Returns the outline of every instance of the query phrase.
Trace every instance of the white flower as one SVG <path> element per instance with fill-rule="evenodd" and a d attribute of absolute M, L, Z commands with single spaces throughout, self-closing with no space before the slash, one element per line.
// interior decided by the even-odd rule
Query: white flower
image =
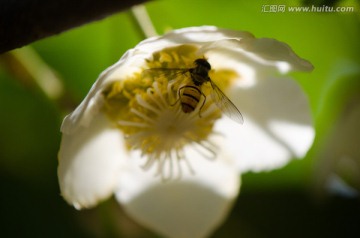
<path fill-rule="evenodd" d="M 114 194 L 119 202 L 135 220 L 159 233 L 169 237 L 203 237 L 209 234 L 224 220 L 240 188 L 240 172 L 268 170 L 284 166 L 292 157 L 303 157 L 312 144 L 314 133 L 307 99 L 297 83 L 290 79 L 272 77 L 278 72 L 285 73 L 291 70 L 309 71 L 313 68 L 309 62 L 300 58 L 285 44 L 272 39 L 257 39 L 249 33 L 222 29 L 208 26 L 181 29 L 156 37 L 145 40 L 129 51 L 114 65 L 102 73 L 84 100 L 76 110 L 65 118 L 61 129 L 63 134 L 59 156 L 59 166 L 58 171 L 61 193 L 64 198 L 78 209 L 91 207 Z M 211 65 L 210 78 L 219 86 L 242 113 L 245 121 L 242 125 L 222 116 L 209 95 L 213 91 L 206 82 L 201 88 L 203 96 L 193 112 L 184 113 L 179 103 L 184 99 L 179 91 L 190 79 L 186 76 L 190 73 L 172 74 L 170 70 L 144 70 L 150 68 L 194 68 L 194 60 L 205 57 Z"/>

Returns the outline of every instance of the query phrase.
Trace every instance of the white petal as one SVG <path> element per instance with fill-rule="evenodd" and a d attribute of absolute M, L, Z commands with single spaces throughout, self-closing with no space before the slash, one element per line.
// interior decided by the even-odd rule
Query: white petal
<path fill-rule="evenodd" d="M 227 161 L 224 154 L 215 161 L 210 161 L 203 158 L 195 153 L 193 158 L 190 154 L 189 160 L 196 173 L 195 175 L 191 175 L 184 173 L 183 177 L 179 180 L 164 182 L 158 177 L 153 177 L 153 171 L 144 171 L 139 168 L 139 160 L 134 158 L 132 160 L 134 163 L 132 168 L 127 170 L 129 173 L 123 176 L 119 185 L 119 189 L 116 195 L 118 200 L 124 207 L 125 211 L 141 224 L 167 237 L 178 238 L 195 237 L 206 237 L 224 221 L 238 192 L 240 184 L 239 177 L 235 167 L 230 160 Z"/>
<path fill-rule="evenodd" d="M 61 128 L 61 132 L 68 134 L 72 134 L 76 132 L 79 128 L 84 127 L 88 127 L 91 122 L 93 117 L 97 114 L 102 105 L 103 101 L 103 97 L 102 92 L 109 84 L 115 80 L 121 80 L 135 72 L 140 70 L 139 64 L 140 65 L 143 63 L 144 59 L 140 53 L 133 49 L 131 49 L 124 54 L 118 62 L 107 69 L 101 73 L 101 74 L 94 84 L 85 98 L 77 108 L 70 114 L 65 117 L 62 124 Z"/>
<path fill-rule="evenodd" d="M 268 170 L 280 167 L 284 165 L 293 157 L 303 157 L 311 146 L 314 138 L 314 131 L 309 104 L 306 97 L 296 82 L 290 79 L 280 78 L 258 80 L 257 84 L 250 89 L 252 90 L 238 88 L 228 94 L 240 110 L 244 117 L 244 124 L 240 126 L 225 119 L 221 121 L 217 125 L 217 130 L 222 131 L 229 140 L 229 150 L 237 156 L 237 163 L 240 171 L 255 171 Z"/>
<path fill-rule="evenodd" d="M 234 31 L 225 29 L 221 29 L 213 26 L 202 26 L 200 27 L 192 27 L 180 29 L 169 32 L 163 36 L 157 37 L 153 37 L 143 41 L 136 46 L 137 50 L 148 52 L 153 52 L 158 51 L 166 47 L 170 47 L 175 46 L 182 44 L 192 44 L 200 46 L 205 45 L 209 43 L 213 43 L 220 40 L 229 39 L 234 39 L 253 38 L 253 35 L 251 33 L 243 31 Z"/>
<path fill-rule="evenodd" d="M 77 209 L 94 206 L 101 200 L 105 199 L 112 194 L 117 183 L 122 161 L 124 156 L 123 140 L 119 131 L 111 126 L 107 118 L 99 113 L 92 121 L 88 128 L 76 131 L 78 132 L 71 135 L 63 134 L 59 154 L 59 161 L 58 174 L 61 193 L 67 202 L 75 206 Z"/>
<path fill-rule="evenodd" d="M 232 68 L 237 71 L 237 67 L 233 67 L 227 63 L 234 61 L 240 65 L 247 65 L 255 69 L 268 68 L 274 68 L 282 73 L 286 73 L 292 70 L 299 71 L 309 71 L 313 70 L 313 65 L 308 61 L 297 56 L 290 46 L 285 43 L 269 38 L 261 38 L 257 39 L 250 34 L 244 34 L 247 32 L 238 32 L 242 34 L 237 38 L 227 38 L 225 37 L 217 39 L 217 41 L 210 42 L 203 44 L 199 52 L 203 53 L 209 58 L 209 62 L 216 68 Z M 225 30 L 219 29 L 219 33 Z M 230 34 L 235 36 L 236 32 L 234 34 Z M 227 33 L 230 30 L 226 30 Z M 217 57 L 221 57 L 218 60 Z"/>
<path fill-rule="evenodd" d="M 248 38 L 250 39 L 245 39 L 241 41 L 242 46 L 245 51 L 253 54 L 265 60 L 278 62 L 276 64 L 280 71 L 284 73 L 290 70 L 309 71 L 313 70 L 313 67 L 311 63 L 297 56 L 291 48 L 287 44 L 278 41 L 274 39 L 264 38 L 254 39 Z"/>

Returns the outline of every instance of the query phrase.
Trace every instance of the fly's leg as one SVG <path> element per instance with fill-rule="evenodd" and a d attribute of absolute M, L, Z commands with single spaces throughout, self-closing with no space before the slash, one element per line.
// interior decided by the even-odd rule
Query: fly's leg
<path fill-rule="evenodd" d="M 201 111 L 206 101 L 206 96 L 202 91 L 201 93 L 204 98 L 204 99 L 201 106 L 200 105 L 199 112 L 199 116 L 201 119 L 202 115 L 201 117 Z"/>
<path fill-rule="evenodd" d="M 178 99 L 172 104 L 169 105 L 173 107 L 174 106 L 180 101 L 181 97 L 181 90 L 185 88 L 187 86 L 183 86 L 179 88 L 178 91 Z"/>

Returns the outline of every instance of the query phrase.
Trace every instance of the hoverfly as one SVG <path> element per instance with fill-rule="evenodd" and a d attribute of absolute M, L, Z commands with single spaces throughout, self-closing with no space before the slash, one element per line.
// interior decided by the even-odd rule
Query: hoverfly
<path fill-rule="evenodd" d="M 241 113 L 235 105 L 231 101 L 221 90 L 209 77 L 209 72 L 211 69 L 211 65 L 206 59 L 200 58 L 194 61 L 194 67 L 190 68 L 153 68 L 147 70 L 161 70 L 166 73 L 166 76 L 170 78 L 173 77 L 177 77 L 176 75 L 180 74 L 184 75 L 189 74 L 191 80 L 186 84 L 180 87 L 178 90 L 179 99 L 181 104 L 181 108 L 184 113 L 189 113 L 195 110 L 199 103 L 202 95 L 205 99 L 200 107 L 200 111 L 205 102 L 206 97 L 201 88 L 204 83 L 210 83 L 212 90 L 211 95 L 212 99 L 220 110 L 226 115 L 233 120 L 241 124 L 243 123 L 243 118 Z"/>

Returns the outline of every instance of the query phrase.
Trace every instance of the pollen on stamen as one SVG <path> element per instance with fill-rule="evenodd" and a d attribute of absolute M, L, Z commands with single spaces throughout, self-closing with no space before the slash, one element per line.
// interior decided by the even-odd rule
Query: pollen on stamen
<path fill-rule="evenodd" d="M 213 122 L 219 117 L 216 107 L 212 106 L 210 102 L 206 102 L 202 110 L 200 118 L 199 105 L 192 113 L 184 113 L 181 109 L 177 91 L 171 83 L 160 83 L 156 81 L 141 94 L 134 95 L 132 103 L 129 103 L 128 113 L 124 113 L 125 117 L 121 117 L 116 121 L 120 129 L 126 128 L 125 135 L 127 145 L 130 150 L 139 150 L 142 157 L 146 160 L 142 167 L 146 170 L 156 165 L 156 175 L 160 176 L 163 180 L 167 180 L 181 177 L 183 173 L 183 167 L 190 173 L 194 173 L 191 163 L 186 156 L 186 147 L 195 150 L 201 147 L 200 151 L 205 151 L 208 153 L 197 153 L 203 157 L 211 158 L 216 152 L 207 146 L 207 137 L 212 131 Z"/>
<path fill-rule="evenodd" d="M 221 113 L 212 101 L 211 97 L 201 98 L 195 109 L 191 113 L 186 113 L 182 110 L 179 89 L 182 86 L 176 78 L 172 79 L 161 74 L 157 74 L 150 70 L 150 75 L 143 76 L 143 74 L 135 75 L 131 78 L 117 82 L 110 86 L 104 94 L 106 99 L 106 112 L 111 120 L 115 123 L 125 136 L 125 142 L 129 151 L 133 151 L 139 154 L 145 160 L 142 166 L 144 170 L 155 169 L 155 173 L 164 180 L 179 179 L 185 171 L 193 174 L 197 172 L 192 168 L 190 158 L 186 155 L 190 151 L 195 151 L 199 156 L 209 160 L 215 159 L 217 153 L 217 149 L 215 145 L 210 142 L 209 137 L 213 132 L 213 128 L 215 121 L 221 117 Z M 190 56 L 174 58 L 173 56 L 163 57 L 154 55 L 154 60 L 148 62 L 149 66 L 163 68 L 162 63 L 157 62 L 158 58 L 164 60 L 175 60 L 170 62 L 163 63 L 171 68 L 177 61 L 185 60 L 185 62 L 177 62 L 180 65 L 184 65 L 188 67 L 193 61 L 195 56 L 191 56 L 195 49 L 191 48 L 186 48 Z"/>
<path fill-rule="evenodd" d="M 207 146 L 207 137 L 212 131 L 213 122 L 219 117 L 216 107 L 212 106 L 210 102 L 205 102 L 206 106 L 202 110 L 200 118 L 199 109 L 199 105 L 192 113 L 184 113 L 181 109 L 180 103 L 177 97 L 177 92 L 168 84 L 161 84 L 154 82 L 151 88 L 149 88 L 141 95 L 135 95 L 135 102 L 129 111 L 132 115 L 126 120 L 118 120 L 117 124 L 121 127 L 131 127 L 130 133 L 126 133 L 126 143 L 131 150 L 140 150 L 141 154 L 146 160 L 143 166 L 144 169 L 148 169 L 153 166 L 157 166 L 156 174 L 164 180 L 179 178 L 183 172 L 181 167 L 185 166 L 190 173 L 194 173 L 190 161 L 186 158 L 185 151 L 185 147 L 190 146 L 195 150 L 200 146 L 202 151 L 208 152 L 204 153 L 199 152 L 199 155 L 210 158 L 217 153 L 212 149 Z"/>

